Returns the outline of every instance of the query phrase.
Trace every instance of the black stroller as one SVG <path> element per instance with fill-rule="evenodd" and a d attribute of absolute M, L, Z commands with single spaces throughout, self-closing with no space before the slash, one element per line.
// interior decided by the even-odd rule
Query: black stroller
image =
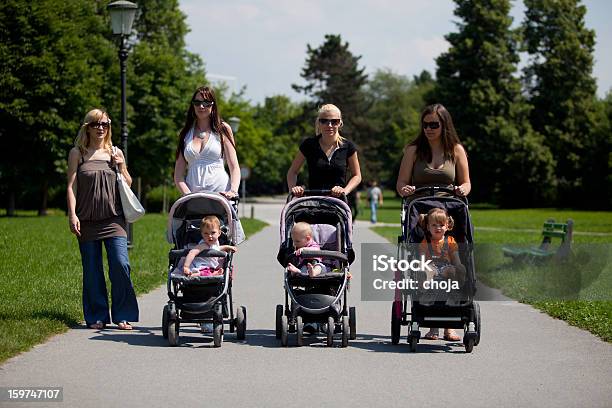
<path fill-rule="evenodd" d="M 315 277 L 292 275 L 285 269 L 284 281 L 285 297 L 284 305 L 276 305 L 276 337 L 281 340 L 282 346 L 288 346 L 288 333 L 296 333 L 298 347 L 303 345 L 304 324 L 315 324 L 327 335 L 327 346 L 333 346 L 334 333 L 341 332 L 341 346 L 347 347 L 349 339 L 356 339 L 356 313 L 354 307 L 348 307 L 347 296 L 350 275 L 349 266 L 354 261 L 354 252 L 352 248 L 352 227 L 351 212 L 346 202 L 330 196 L 330 190 L 307 190 L 304 197 L 294 199 L 291 194 L 282 212 L 280 231 L 281 246 L 277 258 L 281 265 L 286 268 L 289 262 L 295 263 L 294 247 L 291 237 L 292 226 L 297 222 L 306 222 L 311 225 L 313 232 L 313 239 L 321 246 L 320 250 L 302 250 L 302 258 L 321 258 L 328 267 L 328 271 Z"/>
<path fill-rule="evenodd" d="M 224 324 L 229 324 L 230 333 L 237 332 L 237 339 L 241 340 L 246 338 L 246 306 L 238 306 L 235 318 L 233 311 L 232 288 L 233 254 L 210 249 L 200 252 L 199 257 L 215 257 L 222 258 L 223 274 L 216 276 L 206 276 L 188 277 L 182 274 L 183 257 L 201 240 L 200 224 L 203 217 L 209 215 L 216 215 L 221 222 L 221 231 L 220 244 L 235 245 L 236 233 L 235 208 L 237 204 L 236 200 L 230 202 L 218 193 L 207 193 L 202 192 L 189 194 L 178 199 L 170 209 L 167 232 L 168 241 L 175 246 L 169 253 L 169 262 L 167 286 L 169 301 L 163 308 L 162 321 L 162 333 L 172 346 L 179 345 L 179 328 L 182 323 L 213 323 L 213 342 L 215 347 L 220 347 L 223 340 Z"/>
<path fill-rule="evenodd" d="M 418 224 L 419 215 L 427 213 L 430 209 L 437 207 L 445 209 L 455 221 L 455 227 L 446 235 L 452 235 L 459 246 L 459 257 L 466 270 L 465 279 L 456 299 L 449 304 L 448 297 L 434 291 L 429 291 L 430 296 L 425 296 L 422 292 L 411 290 L 397 290 L 392 308 L 391 325 L 392 344 L 399 344 L 401 326 L 409 326 L 407 340 L 411 351 L 415 351 L 420 338 L 420 327 L 464 329 L 463 342 L 466 352 L 470 353 L 480 342 L 481 320 L 479 305 L 473 300 L 476 289 L 476 280 L 473 253 L 473 227 L 470 219 L 467 198 L 454 196 L 453 189 L 438 187 L 423 187 L 414 191 L 417 197 L 410 201 L 403 199 L 401 215 L 402 235 L 398 237 L 398 259 L 417 259 L 419 243 L 424 239 L 425 233 Z M 425 278 L 409 270 L 406 274 L 399 272 L 395 275 L 397 280 L 410 278 L 422 282 Z"/>

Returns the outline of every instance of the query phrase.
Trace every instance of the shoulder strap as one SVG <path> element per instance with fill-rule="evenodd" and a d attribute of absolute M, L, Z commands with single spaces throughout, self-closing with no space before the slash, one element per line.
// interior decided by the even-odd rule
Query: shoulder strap
<path fill-rule="evenodd" d="M 112 162 L 112 154 L 113 156 L 116 152 L 117 148 L 116 146 L 112 146 L 111 149 L 111 164 Z M 111 166 L 116 173 L 119 174 L 118 168 L 116 163 L 112 166 Z"/>
<path fill-rule="evenodd" d="M 445 255 L 448 251 L 448 237 L 446 234 L 444 237 L 444 242 L 441 251 L 441 257 L 444 257 Z"/>

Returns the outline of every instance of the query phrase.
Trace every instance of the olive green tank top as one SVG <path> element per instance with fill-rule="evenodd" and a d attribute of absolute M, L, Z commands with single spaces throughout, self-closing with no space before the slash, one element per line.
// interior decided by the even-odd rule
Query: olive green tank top
<path fill-rule="evenodd" d="M 450 187 L 455 181 L 455 162 L 448 160 L 446 160 L 441 168 L 435 169 L 430 168 L 426 162 L 417 158 L 414 163 L 412 175 L 412 183 L 416 188 L 430 186 Z"/>

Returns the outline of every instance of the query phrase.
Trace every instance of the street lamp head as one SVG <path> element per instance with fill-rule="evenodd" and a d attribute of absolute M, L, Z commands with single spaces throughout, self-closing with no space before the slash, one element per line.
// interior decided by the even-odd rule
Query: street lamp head
<path fill-rule="evenodd" d="M 228 121 L 233 133 L 236 134 L 238 131 L 240 123 L 240 118 L 233 116 L 229 118 L 228 117 Z"/>
<path fill-rule="evenodd" d="M 107 9 L 109 10 L 113 34 L 124 36 L 129 36 L 131 32 L 133 23 L 138 6 L 130 1 L 121 0 L 108 4 Z"/>

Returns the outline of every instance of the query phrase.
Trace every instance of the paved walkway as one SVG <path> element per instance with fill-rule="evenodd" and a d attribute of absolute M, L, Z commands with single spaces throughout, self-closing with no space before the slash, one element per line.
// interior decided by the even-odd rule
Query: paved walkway
<path fill-rule="evenodd" d="M 282 271 L 275 259 L 278 243 L 278 221 L 281 203 L 256 204 L 255 216 L 272 224 L 240 246 L 236 259 L 235 301 L 248 307 L 248 336 L 246 341 L 235 341 L 235 335 L 227 334 L 221 349 L 212 348 L 212 338 L 202 336 L 194 326 L 181 329 L 182 347 L 170 348 L 160 333 L 161 310 L 166 301 L 165 289 L 161 288 L 139 298 L 142 319 L 131 334 L 111 329 L 98 332 L 76 328 L 10 360 L 0 367 L 0 386 L 22 387 L 63 386 L 64 403 L 31 403 L 32 407 L 197 407 L 204 406 L 227 407 L 255 406 L 278 407 L 311 405 L 329 407 L 413 406 L 492 407 L 611 407 L 612 346 L 586 332 L 549 317 L 526 305 L 511 301 L 482 302 L 483 333 L 481 344 L 467 355 L 462 346 L 441 341 L 422 341 L 418 353 L 409 353 L 405 340 L 398 346 L 390 345 L 389 328 L 390 306 L 388 302 L 360 302 L 360 279 L 354 279 L 350 299 L 357 306 L 358 338 L 345 349 L 324 347 L 322 339 L 308 338 L 306 348 L 281 348 L 274 336 L 274 306 L 282 301 Z M 381 242 L 381 238 L 368 229 L 369 223 L 356 223 L 355 244 Z M 18 407 L 26 404 L 1 402 L 1 406 Z M 355 275 L 360 269 L 359 256 L 352 268 Z"/>

